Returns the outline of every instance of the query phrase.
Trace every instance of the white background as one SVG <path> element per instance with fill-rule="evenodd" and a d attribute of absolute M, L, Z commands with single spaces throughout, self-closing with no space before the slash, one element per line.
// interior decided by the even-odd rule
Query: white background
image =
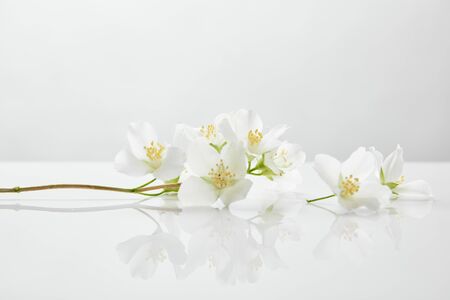
<path fill-rule="evenodd" d="M 235 0 L 218 1 L 170 0 L 87 0 L 67 1 L 45 0 L 0 0 L 0 160 L 111 160 L 124 143 L 127 123 L 136 120 L 149 120 L 169 142 L 175 123 L 181 122 L 199 125 L 209 122 L 216 114 L 244 107 L 258 110 L 269 126 L 284 122 L 292 126 L 288 136 L 291 140 L 302 144 L 310 160 L 317 152 L 326 152 L 343 158 L 358 145 L 374 145 L 386 152 L 394 148 L 397 143 L 403 144 L 408 160 L 450 160 L 449 124 L 450 100 L 450 1 L 426 0 L 378 0 L 374 1 L 292 0 L 263 1 Z"/>

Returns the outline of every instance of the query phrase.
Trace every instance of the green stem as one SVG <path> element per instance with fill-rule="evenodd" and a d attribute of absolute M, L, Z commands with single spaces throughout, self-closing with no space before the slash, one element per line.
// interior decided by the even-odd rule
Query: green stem
<path fill-rule="evenodd" d="M 330 195 L 318 198 L 307 200 L 305 200 L 309 203 L 315 202 L 317 201 L 324 200 L 335 196 L 337 195 L 333 194 L 331 195 Z"/>
<path fill-rule="evenodd" d="M 97 190 L 128 193 L 142 194 L 147 191 L 162 190 L 165 192 L 171 192 L 178 191 L 181 184 L 179 183 L 169 183 L 153 186 L 146 186 L 135 189 L 124 188 L 107 186 L 94 185 L 82 184 L 56 184 L 37 186 L 22 187 L 4 188 L 0 188 L 0 193 L 17 193 L 37 191 L 45 190 L 64 189 L 78 189 Z"/>
<path fill-rule="evenodd" d="M 140 189 L 149 185 L 155 181 L 156 181 L 156 178 L 153 178 L 153 179 L 147 182 L 132 189 L 132 191 L 136 191 Z"/>

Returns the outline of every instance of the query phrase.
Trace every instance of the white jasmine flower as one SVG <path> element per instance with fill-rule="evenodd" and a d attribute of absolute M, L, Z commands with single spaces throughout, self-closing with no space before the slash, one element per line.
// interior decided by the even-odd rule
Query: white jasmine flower
<path fill-rule="evenodd" d="M 229 133 L 232 131 L 230 123 L 227 115 L 223 114 L 217 116 L 212 123 L 206 124 L 196 128 L 183 124 L 178 124 L 175 129 L 174 145 L 186 151 L 189 147 L 192 142 L 199 138 L 219 149 L 225 145 L 228 141 L 225 137 L 226 135 L 228 137 L 233 136 Z M 233 142 L 236 140 L 234 139 L 229 142 Z M 224 130 L 225 134 L 223 132 Z"/>
<path fill-rule="evenodd" d="M 245 178 L 247 163 L 245 152 L 241 144 L 226 144 L 220 152 L 202 139 L 198 139 L 190 145 L 187 154 L 187 169 L 193 175 L 182 183 L 178 195 L 183 206 L 208 205 L 214 204 L 219 197 L 222 201 L 222 203 L 226 206 L 235 201 L 245 198 L 252 184 L 250 180 Z"/>
<path fill-rule="evenodd" d="M 317 155 L 315 159 L 314 167 L 322 179 L 331 189 L 341 205 L 347 209 L 355 209 L 361 207 L 365 207 L 372 210 L 378 210 L 382 205 L 386 203 L 390 196 L 390 192 L 388 188 L 379 183 L 374 174 L 376 168 L 376 164 L 374 156 L 364 148 L 360 147 L 345 161 L 341 163 L 336 159 L 328 155 L 322 154 Z"/>
<path fill-rule="evenodd" d="M 130 272 L 133 277 L 139 277 L 145 279 L 150 278 L 155 272 L 159 264 L 162 263 L 168 259 L 174 267 L 179 267 L 186 262 L 187 256 L 183 244 L 174 236 L 157 229 L 153 235 L 142 235 L 134 237 L 126 241 L 121 243 L 116 247 L 120 258 L 123 262 L 130 265 Z"/>
<path fill-rule="evenodd" d="M 403 149 L 398 145 L 396 149 L 383 160 L 383 155 L 378 151 L 373 148 L 370 149 L 377 161 L 379 168 L 379 177 L 382 184 L 388 186 L 392 191 L 393 198 L 406 198 L 411 200 L 416 199 L 420 200 L 423 199 L 428 199 L 432 197 L 431 189 L 427 182 L 423 180 L 406 181 L 403 172 L 404 161 L 403 156 Z"/>
<path fill-rule="evenodd" d="M 115 158 L 115 166 L 117 170 L 123 173 L 134 176 L 142 176 L 148 174 L 152 174 L 157 178 L 165 181 L 173 179 L 179 176 L 184 167 L 185 155 L 181 149 L 162 143 L 159 139 L 153 127 L 146 122 L 130 123 L 127 135 L 128 141 L 128 147 L 119 152 Z"/>
<path fill-rule="evenodd" d="M 281 144 L 280 137 L 285 133 L 288 128 L 286 125 L 280 125 L 267 132 L 264 131 L 262 120 L 258 114 L 252 111 L 242 109 L 234 113 L 229 115 L 230 124 L 238 140 L 242 141 L 249 154 L 256 156 L 266 153 L 275 149 Z"/>
<path fill-rule="evenodd" d="M 269 152 L 264 155 L 264 163 L 276 176 L 281 176 L 290 171 L 296 169 L 299 165 L 304 163 L 305 159 L 305 154 L 301 149 L 300 145 L 292 144 L 287 142 L 283 142 L 279 147 Z"/>

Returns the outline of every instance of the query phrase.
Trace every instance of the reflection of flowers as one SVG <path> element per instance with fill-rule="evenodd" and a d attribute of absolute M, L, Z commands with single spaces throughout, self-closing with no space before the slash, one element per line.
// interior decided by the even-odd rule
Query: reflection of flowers
<path fill-rule="evenodd" d="M 192 209 L 184 212 L 181 221 L 185 223 L 183 227 L 190 231 L 191 235 L 188 245 L 188 258 L 187 263 L 183 271 L 184 276 L 188 275 L 198 267 L 207 263 L 214 269 L 218 279 L 226 283 L 247 282 L 255 282 L 262 267 L 262 261 L 259 255 L 257 245 L 255 241 L 248 236 L 248 225 L 246 221 L 232 215 L 226 210 L 204 209 Z"/>
<path fill-rule="evenodd" d="M 159 227 L 152 235 L 140 235 L 132 238 L 118 245 L 117 249 L 120 259 L 125 263 L 129 264 L 132 276 L 140 277 L 146 279 L 152 276 L 155 272 L 159 263 L 163 262 L 167 259 L 175 266 L 179 266 L 185 263 L 186 259 L 186 255 L 183 244 L 174 236 L 163 232 Z"/>
<path fill-rule="evenodd" d="M 232 284 L 240 282 L 255 282 L 259 277 L 264 265 L 271 268 L 275 268 L 281 265 L 279 257 L 275 249 L 272 245 L 267 245 L 261 240 L 257 240 L 252 234 L 250 222 L 232 215 L 228 210 L 220 210 L 200 208 L 194 208 L 184 211 L 180 218 L 184 228 L 191 234 L 188 245 L 188 259 L 185 267 L 182 272 L 183 276 L 187 276 L 201 266 L 207 264 L 214 270 L 217 278 L 222 282 Z"/>
<path fill-rule="evenodd" d="M 331 258 L 337 256 L 343 256 L 357 262 L 370 254 L 375 243 L 375 237 L 378 232 L 387 235 L 392 241 L 395 247 L 398 249 L 402 235 L 402 231 L 400 221 L 403 217 L 410 218 L 421 218 L 427 215 L 431 210 L 433 200 L 423 201 L 409 201 L 405 200 L 396 202 L 394 206 L 385 209 L 374 215 L 364 216 L 352 213 L 340 214 L 334 214 L 336 219 L 331 226 L 328 232 L 316 247 L 315 252 L 316 257 L 321 258 Z"/>
<path fill-rule="evenodd" d="M 370 232 L 370 223 L 373 216 L 363 217 L 353 214 L 346 214 L 344 215 L 337 216 L 326 236 L 321 240 L 315 250 L 316 257 L 321 258 L 331 258 L 338 255 L 342 255 L 352 260 L 359 260 L 370 253 L 373 242 Z"/>

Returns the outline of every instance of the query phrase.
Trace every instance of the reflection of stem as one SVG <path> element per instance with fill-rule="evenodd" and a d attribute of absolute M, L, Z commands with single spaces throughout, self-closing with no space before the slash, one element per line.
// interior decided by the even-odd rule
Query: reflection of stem
<path fill-rule="evenodd" d="M 161 230 L 161 226 L 160 224 L 155 218 L 145 211 L 139 208 L 135 208 L 137 211 L 143 214 L 149 218 L 155 223 L 159 230 L 160 228 Z"/>
<path fill-rule="evenodd" d="M 319 205 L 314 204 L 310 204 L 313 206 L 317 208 L 321 209 L 330 213 L 336 216 L 338 215 L 337 213 L 329 209 Z"/>
<path fill-rule="evenodd" d="M 313 199 L 309 200 L 305 200 L 309 203 L 310 203 L 318 201 L 323 200 L 336 196 L 337 195 L 334 194 L 330 195 L 323 197 Z"/>
<path fill-rule="evenodd" d="M 43 190 L 64 189 L 79 189 L 98 190 L 118 192 L 129 193 L 135 193 L 139 194 L 147 191 L 163 189 L 163 190 L 167 189 L 175 191 L 180 187 L 181 183 L 172 183 L 153 186 L 146 186 L 150 183 L 148 183 L 141 186 L 141 187 L 129 189 L 130 188 L 123 188 L 107 186 L 96 185 L 80 184 L 59 184 L 36 186 L 24 187 L 4 188 L 0 188 L 0 193 L 15 193 L 37 191 Z"/>
<path fill-rule="evenodd" d="M 132 204 L 127 204 L 107 206 L 88 207 L 66 208 L 45 207 L 35 206 L 16 204 L 0 205 L 0 209 L 11 210 L 18 210 L 16 211 L 25 210 L 35 211 L 56 212 L 66 213 L 89 212 L 104 211 L 124 209 L 132 208 L 137 209 L 148 209 L 158 211 L 181 211 L 177 208 L 164 208 L 155 206 L 151 206 L 138 203 L 130 203 Z"/>

